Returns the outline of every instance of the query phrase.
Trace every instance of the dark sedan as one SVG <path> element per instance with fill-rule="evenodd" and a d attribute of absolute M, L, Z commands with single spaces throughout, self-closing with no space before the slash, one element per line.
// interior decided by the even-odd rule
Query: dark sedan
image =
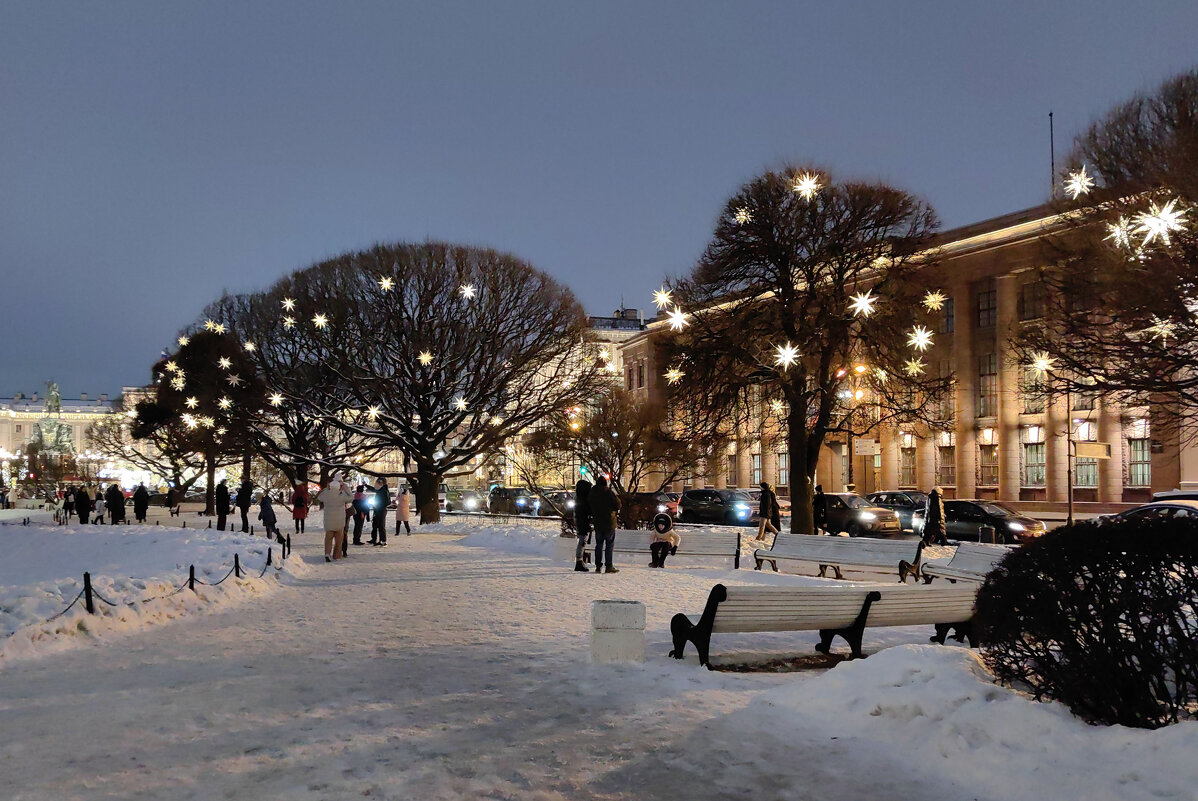
<path fill-rule="evenodd" d="M 981 528 L 988 526 L 994 529 L 996 542 L 1010 544 L 1022 543 L 1044 534 L 1046 529 L 1043 522 L 1024 516 L 996 501 L 980 500 L 944 500 L 947 539 L 966 541 L 981 541 Z M 915 534 L 922 535 L 924 527 L 924 512 L 917 512 L 913 518 L 913 529 Z"/>
<path fill-rule="evenodd" d="M 748 526 L 753 525 L 751 518 L 754 511 L 749 497 L 742 492 L 728 489 L 695 489 L 684 492 L 679 502 L 679 511 L 682 521 L 688 523 L 705 522 Z"/>
<path fill-rule="evenodd" d="M 914 491 L 873 492 L 865 497 L 869 502 L 877 506 L 895 511 L 899 518 L 902 529 L 910 532 L 913 527 L 912 518 L 915 511 L 922 511 L 926 508 L 927 497 L 925 493 Z"/>
<path fill-rule="evenodd" d="M 851 537 L 864 536 L 884 536 L 901 534 L 901 528 L 897 514 L 893 511 L 872 504 L 864 498 L 853 493 L 830 493 L 825 495 L 827 519 L 826 527 L 829 534 L 846 533 Z"/>

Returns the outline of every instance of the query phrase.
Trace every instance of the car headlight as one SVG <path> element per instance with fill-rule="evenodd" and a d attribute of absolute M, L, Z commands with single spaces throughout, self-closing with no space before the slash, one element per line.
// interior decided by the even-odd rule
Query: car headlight
<path fill-rule="evenodd" d="M 570 500 L 566 502 L 566 509 L 570 509 L 574 508 L 575 504 L 574 500 Z"/>
<path fill-rule="evenodd" d="M 657 506 L 657 510 L 660 514 L 661 513 L 667 512 L 668 508 L 665 504 L 660 504 Z"/>
<path fill-rule="evenodd" d="M 877 515 L 875 513 L 868 511 L 864 511 L 859 513 L 859 519 L 866 521 L 873 521 L 877 519 Z"/>
<path fill-rule="evenodd" d="M 516 505 L 521 506 L 527 505 L 526 504 L 526 499 L 522 498 L 518 498 L 516 501 Z"/>
<path fill-rule="evenodd" d="M 1022 524 L 1017 522 L 1009 522 L 1008 525 L 1009 529 L 1013 531 L 1024 531 L 1026 527 Z"/>
<path fill-rule="evenodd" d="M 533 503 L 534 508 L 535 508 L 539 509 L 541 505 L 541 501 L 536 499 Z"/>
<path fill-rule="evenodd" d="M 470 509 L 477 507 L 477 500 L 473 498 L 468 498 L 464 500 L 463 504 L 465 508 Z"/>

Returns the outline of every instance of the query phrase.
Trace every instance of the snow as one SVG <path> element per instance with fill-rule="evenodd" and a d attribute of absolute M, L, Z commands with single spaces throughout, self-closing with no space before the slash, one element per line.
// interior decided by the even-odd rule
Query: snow
<path fill-rule="evenodd" d="M 268 595 L 179 617 L 177 622 L 2 666 L 0 784 L 8 798 L 509 799 L 944 799 L 1192 799 L 1198 776 L 1193 759 L 1198 723 L 1188 722 L 1155 732 L 1087 726 L 1060 707 L 993 684 L 968 648 L 927 646 L 928 627 L 870 629 L 863 644 L 870 657 L 825 670 L 783 674 L 710 672 L 699 667 L 693 650 L 683 662 L 668 658 L 670 617 L 679 610 L 697 616 L 713 583 L 813 584 L 832 581 L 674 559 L 662 571 L 617 558 L 618 575 L 574 574 L 571 540 L 538 525 L 485 525 L 456 522 L 414 528 L 414 536 L 392 535 L 388 549 L 352 548 L 346 562 L 320 562 L 320 532 L 311 530 L 295 540 L 296 552 L 320 563 L 280 578 Z M 645 664 L 589 664 L 589 602 L 602 597 L 643 601 L 647 615 Z M 712 653 L 716 663 L 811 653 L 815 633 L 716 635 Z"/>

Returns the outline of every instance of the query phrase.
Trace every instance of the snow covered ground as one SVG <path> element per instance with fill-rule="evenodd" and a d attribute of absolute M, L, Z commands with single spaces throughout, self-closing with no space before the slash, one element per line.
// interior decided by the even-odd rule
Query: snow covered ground
<path fill-rule="evenodd" d="M 270 596 L 190 616 L 166 626 L 33 659 L 14 660 L 0 669 L 0 786 L 11 799 L 342 799 L 680 799 L 1065 799 L 1196 798 L 1198 722 L 1154 732 L 1088 727 L 1054 704 L 1041 704 L 990 682 L 974 654 L 965 648 L 926 646 L 926 628 L 870 630 L 864 643 L 871 658 L 820 671 L 781 674 L 707 672 L 695 660 L 669 660 L 668 618 L 679 610 L 697 615 L 714 582 L 820 583 L 817 579 L 732 570 L 726 559 L 709 565 L 674 562 L 661 571 L 624 560 L 615 576 L 572 573 L 568 542 L 522 526 L 476 526 L 461 523 L 422 528 L 413 536 L 394 536 L 388 549 L 355 548 L 346 562 L 313 564 L 307 572 L 283 578 Z M 601 598 L 642 599 L 648 608 L 647 661 L 642 665 L 589 665 L 589 601 Z M 719 636 L 712 641 L 715 661 L 811 652 L 814 633 Z M 318 531 L 297 539 L 296 554 L 318 559 Z"/>

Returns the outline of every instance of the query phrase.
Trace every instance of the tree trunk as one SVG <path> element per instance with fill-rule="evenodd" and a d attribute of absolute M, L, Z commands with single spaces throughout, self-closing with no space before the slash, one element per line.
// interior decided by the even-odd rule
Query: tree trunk
<path fill-rule="evenodd" d="M 418 465 L 416 484 L 416 502 L 422 524 L 439 522 L 440 512 L 438 502 L 438 492 L 440 481 L 440 475 L 431 469 Z"/>
<path fill-rule="evenodd" d="M 248 450 L 242 453 L 242 480 L 251 479 L 251 469 L 252 455 Z"/>
<path fill-rule="evenodd" d="M 214 513 L 214 505 L 215 473 L 216 469 L 215 456 L 210 453 L 205 455 L 205 461 L 207 484 L 205 491 L 205 505 L 204 516 L 212 516 Z"/>
<path fill-rule="evenodd" d="M 791 532 L 811 535 L 815 533 L 814 518 L 812 503 L 814 482 L 817 462 L 809 463 L 808 456 L 808 437 L 804 427 L 806 422 L 804 413 L 797 413 L 790 413 L 788 445 L 790 455 L 791 473 L 790 493 L 791 497 Z"/>

